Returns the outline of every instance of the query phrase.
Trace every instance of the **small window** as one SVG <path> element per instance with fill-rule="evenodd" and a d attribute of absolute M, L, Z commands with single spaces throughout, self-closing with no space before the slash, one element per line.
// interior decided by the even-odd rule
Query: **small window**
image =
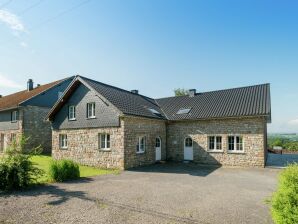
<path fill-rule="evenodd" d="M 110 134 L 99 134 L 99 149 L 106 150 L 110 150 Z"/>
<path fill-rule="evenodd" d="M 192 147 L 193 146 L 193 142 L 191 138 L 189 137 L 185 139 L 185 147 Z"/>
<path fill-rule="evenodd" d="M 183 114 L 188 114 L 190 112 L 191 108 L 183 108 L 179 109 L 177 113 L 178 115 Z"/>
<path fill-rule="evenodd" d="M 143 136 L 144 137 L 140 137 L 138 138 L 137 149 L 137 153 L 144 153 L 145 151 L 146 142 L 146 138 Z"/>
<path fill-rule="evenodd" d="M 19 111 L 12 111 L 11 114 L 11 122 L 17 122 L 18 112 Z"/>
<path fill-rule="evenodd" d="M 95 118 L 95 103 L 87 103 L 87 118 Z"/>
<path fill-rule="evenodd" d="M 11 133 L 10 137 L 11 141 L 12 142 L 16 141 L 16 134 L 15 133 Z"/>
<path fill-rule="evenodd" d="M 160 112 L 159 112 L 156 110 L 152 108 L 147 109 L 152 113 L 157 115 L 161 115 Z"/>
<path fill-rule="evenodd" d="M 69 120 L 76 120 L 76 107 L 74 106 L 69 106 L 69 113 L 68 114 Z"/>
<path fill-rule="evenodd" d="M 222 151 L 222 137 L 220 136 L 210 136 L 208 137 L 209 141 L 208 139 L 209 145 L 208 150 L 213 151 Z"/>
<path fill-rule="evenodd" d="M 155 146 L 156 148 L 160 148 L 161 146 L 161 140 L 158 136 L 156 139 L 156 143 Z"/>
<path fill-rule="evenodd" d="M 244 151 L 243 142 L 243 137 L 241 136 L 229 136 L 228 139 L 228 150 L 234 152 L 242 152 Z"/>
<path fill-rule="evenodd" d="M 67 135 L 65 134 L 61 134 L 59 135 L 60 147 L 62 149 L 67 149 L 68 148 L 68 144 Z"/>

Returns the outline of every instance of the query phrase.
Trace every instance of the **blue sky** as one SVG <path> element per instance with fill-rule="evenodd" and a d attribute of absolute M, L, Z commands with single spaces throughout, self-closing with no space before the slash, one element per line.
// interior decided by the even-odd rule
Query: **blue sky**
<path fill-rule="evenodd" d="M 76 74 L 80 74 L 94 79 L 126 89 L 138 89 L 143 94 L 152 97 L 163 97 L 173 95 L 173 88 L 196 88 L 199 92 L 265 83 L 271 83 L 272 113 L 272 122 L 269 126 L 269 132 L 298 132 L 298 1 L 251 0 L 235 1 L 213 0 L 197 1 L 152 0 L 148 1 L 112 0 L 69 1 L 39 0 L 0 0 L 0 94 L 5 95 L 24 88 L 29 77 L 41 84 Z"/>

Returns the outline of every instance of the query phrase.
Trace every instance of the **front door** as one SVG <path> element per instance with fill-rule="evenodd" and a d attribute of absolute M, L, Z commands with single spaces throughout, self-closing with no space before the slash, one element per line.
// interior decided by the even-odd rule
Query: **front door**
<path fill-rule="evenodd" d="M 188 138 L 185 138 L 184 145 L 184 160 L 193 160 L 193 142 L 191 138 L 190 137 L 186 137 Z"/>
<path fill-rule="evenodd" d="M 0 137 L 0 152 L 3 152 L 4 150 L 4 143 L 5 139 L 4 138 L 4 134 L 1 134 Z"/>
<path fill-rule="evenodd" d="M 155 148 L 156 152 L 156 161 L 160 161 L 161 159 L 161 138 L 159 137 L 157 137 L 156 140 Z"/>

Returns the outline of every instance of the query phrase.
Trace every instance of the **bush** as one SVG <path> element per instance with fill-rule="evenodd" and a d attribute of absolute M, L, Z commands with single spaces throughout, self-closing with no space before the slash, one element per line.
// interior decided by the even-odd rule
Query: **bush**
<path fill-rule="evenodd" d="M 273 195 L 271 202 L 271 211 L 273 220 L 277 224 L 291 224 L 298 223 L 298 163 L 290 165 L 284 170 L 280 173 L 279 180 L 278 189 Z"/>
<path fill-rule="evenodd" d="M 78 164 L 70 160 L 55 160 L 51 162 L 49 170 L 49 175 L 51 179 L 58 182 L 62 182 L 66 180 L 70 180 L 79 178 L 80 176 L 80 172 Z"/>
<path fill-rule="evenodd" d="M 34 154 L 27 151 L 27 154 L 24 154 L 24 146 L 28 139 L 24 138 L 25 137 L 21 137 L 14 141 L 5 151 L 4 155 L 0 161 L 0 190 L 4 191 L 8 191 L 20 189 L 28 186 L 33 183 L 35 183 L 36 179 L 42 175 L 43 171 L 34 166 L 34 163 L 30 161 L 30 157 Z M 31 150 L 35 152 L 36 152 L 36 149 Z"/>

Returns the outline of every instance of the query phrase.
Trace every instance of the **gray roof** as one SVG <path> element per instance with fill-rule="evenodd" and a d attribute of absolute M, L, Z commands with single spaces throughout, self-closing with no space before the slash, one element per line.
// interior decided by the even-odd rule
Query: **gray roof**
<path fill-rule="evenodd" d="M 207 119 L 212 118 L 233 117 L 256 116 L 267 116 L 269 122 L 271 118 L 270 89 L 270 84 L 264 84 L 262 85 L 258 85 L 239 88 L 230 89 L 215 91 L 200 93 L 196 94 L 194 97 L 186 96 L 171 97 L 158 99 L 156 101 L 162 109 L 168 120 Z M 183 114 L 176 114 L 181 109 L 190 109 L 189 113 Z"/>
<path fill-rule="evenodd" d="M 166 119 L 162 111 L 154 99 L 138 94 L 137 94 L 112 86 L 99 82 L 80 76 L 82 79 L 96 91 L 104 97 L 111 103 L 119 109 L 122 113 L 129 115 L 139 116 L 153 118 L 162 119 Z M 160 114 L 153 113 L 150 109 L 153 109 L 160 113 Z"/>
<path fill-rule="evenodd" d="M 246 87 L 199 93 L 192 96 L 182 96 L 154 99 L 138 94 L 109 85 L 93 80 L 78 75 L 73 84 L 74 86 L 77 81 L 81 81 L 96 91 L 117 108 L 124 114 L 129 115 L 168 120 L 191 120 L 217 118 L 237 117 L 258 116 L 265 116 L 269 122 L 271 119 L 270 89 L 270 85 L 266 84 Z M 61 101 L 54 106 L 48 116 L 53 117 L 59 108 L 59 103 L 64 103 Z M 65 94 L 70 94 L 66 89 Z M 68 89 L 71 90 L 72 83 Z M 154 113 L 155 110 L 159 113 Z"/>

